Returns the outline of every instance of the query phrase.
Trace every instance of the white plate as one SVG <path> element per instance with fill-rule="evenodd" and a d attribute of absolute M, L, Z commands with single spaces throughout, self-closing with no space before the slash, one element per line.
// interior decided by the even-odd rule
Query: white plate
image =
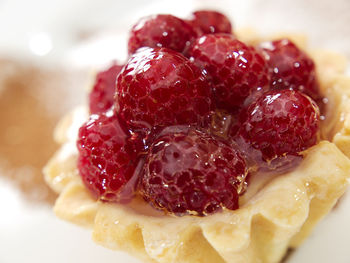
<path fill-rule="evenodd" d="M 154 13 L 170 13 L 181 16 L 185 16 L 197 8 L 211 7 L 223 11 L 233 19 L 235 27 L 252 26 L 265 33 L 279 31 L 292 31 L 303 32 L 310 36 L 311 44 L 316 47 L 324 47 L 339 51 L 350 57 L 350 1 L 346 0 L 284 1 L 273 0 L 217 1 L 203 1 L 179 0 L 175 1 L 137 0 L 122 1 L 104 0 L 97 1 L 69 0 L 56 0 L 52 1 L 38 0 L 27 1 L 15 0 L 0 0 L 0 53 L 11 54 L 44 65 L 63 65 L 67 67 L 78 67 L 95 64 L 102 64 L 114 58 L 125 59 L 126 47 L 126 37 L 129 27 L 141 16 Z M 108 250 L 95 245 L 91 240 L 89 231 L 61 221 L 55 218 L 49 207 L 43 206 L 34 207 L 22 200 L 16 189 L 10 184 L 0 178 L 0 206 L 2 210 L 0 218 L 0 263 L 40 262 L 61 263 L 86 262 L 101 262 L 134 263 L 139 261 L 123 253 Z M 287 263 L 307 263 L 311 262 L 324 263 L 350 263 L 350 251 L 347 247 L 350 243 L 350 194 L 347 194 L 338 207 L 319 224 L 304 245 L 295 252 Z M 83 41 L 77 35 L 99 31 L 103 29 L 115 32 L 113 36 L 109 35 L 99 40 Z"/>

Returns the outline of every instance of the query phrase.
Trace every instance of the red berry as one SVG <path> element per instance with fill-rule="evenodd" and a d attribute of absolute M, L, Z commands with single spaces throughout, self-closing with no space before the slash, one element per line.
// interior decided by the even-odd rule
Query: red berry
<path fill-rule="evenodd" d="M 231 24 L 229 20 L 226 16 L 221 13 L 214 11 L 206 11 L 202 10 L 204 11 L 197 11 L 192 13 L 192 17 L 189 22 L 192 25 L 198 36 L 201 36 L 205 34 L 216 33 L 230 33 L 232 32 L 232 28 Z"/>
<path fill-rule="evenodd" d="M 140 191 L 145 200 L 157 208 L 176 215 L 193 214 L 200 216 L 213 213 L 224 208 L 233 210 L 238 208 L 238 199 L 240 186 L 245 183 L 245 179 L 248 173 L 245 161 L 238 149 L 219 139 L 215 138 L 208 134 L 185 126 L 173 126 L 164 129 L 151 146 L 144 168 L 144 172 L 140 181 Z"/>
<path fill-rule="evenodd" d="M 80 128 L 78 138 L 77 145 L 79 153 L 78 158 L 78 168 L 83 181 L 94 197 L 103 201 L 119 202 L 127 198 L 131 197 L 126 195 L 132 194 L 135 187 L 137 176 L 134 175 L 137 164 L 138 157 L 143 148 L 142 140 L 137 135 L 129 133 L 120 123 L 115 115 L 111 115 L 111 110 L 105 114 L 97 115 L 98 114 L 91 115 L 90 120 Z"/>
<path fill-rule="evenodd" d="M 123 66 L 115 64 L 108 69 L 97 74 L 96 78 L 95 83 L 91 92 L 90 91 L 89 100 L 90 112 L 93 114 L 100 113 L 104 112 L 111 108 L 114 102 L 114 98 L 116 82 L 117 77 Z"/>
<path fill-rule="evenodd" d="M 166 126 L 180 124 L 199 124 L 204 122 L 212 107 L 212 103 L 210 86 L 202 72 L 186 58 L 181 54 L 165 48 L 142 48 L 132 56 L 118 77 L 117 86 L 116 106 L 122 119 L 130 126 L 136 127 L 143 126 Z"/>
<path fill-rule="evenodd" d="M 283 89 L 291 89 L 300 91 L 308 95 L 316 101 L 319 101 L 320 97 L 320 93 L 316 77 L 315 66 L 313 60 L 305 53 L 297 47 L 294 43 L 287 39 L 283 39 L 270 42 L 266 42 L 261 44 L 262 51 L 268 63 L 271 78 L 270 83 L 271 88 L 280 90 Z"/>
<path fill-rule="evenodd" d="M 238 134 L 252 147 L 261 152 L 261 156 L 264 161 L 269 162 L 274 159 L 290 155 L 298 155 L 303 151 L 316 144 L 318 138 L 319 124 L 319 118 L 320 116 L 318 107 L 312 99 L 300 92 L 291 90 L 276 90 L 267 92 L 250 105 L 246 111 L 242 111 L 240 118 L 240 127 Z"/>
<path fill-rule="evenodd" d="M 159 47 L 165 47 L 181 53 L 185 50 L 196 37 L 196 34 L 191 25 L 183 20 L 171 15 L 156 15 L 147 17 L 141 19 L 131 30 L 128 44 L 128 48 L 129 54 L 134 53 L 138 48 L 143 47 L 150 47 L 154 48 Z"/>
<path fill-rule="evenodd" d="M 226 34 L 210 34 L 197 39 L 189 53 L 193 58 L 195 64 L 206 71 L 213 85 L 213 92 L 217 107 L 228 111 L 234 114 L 239 109 L 246 98 L 252 93 L 262 88 L 266 88 L 268 84 L 268 71 L 266 63 L 262 56 L 252 47 L 248 46 L 236 39 L 232 35 Z"/>

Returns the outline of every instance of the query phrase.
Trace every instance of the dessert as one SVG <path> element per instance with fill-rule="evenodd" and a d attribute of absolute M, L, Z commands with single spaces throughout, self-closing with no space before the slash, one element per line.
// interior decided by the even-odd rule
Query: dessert
<path fill-rule="evenodd" d="M 307 236 L 317 222 L 326 214 L 345 191 L 349 182 L 350 154 L 349 80 L 343 75 L 344 69 L 338 59 L 330 60 L 331 53 L 319 52 L 309 53 L 299 41 L 292 42 L 293 37 L 268 40 L 234 31 L 224 15 L 209 11 L 199 11 L 186 21 L 167 14 L 145 18 L 132 29 L 129 40 L 130 58 L 123 67 L 99 76 L 90 96 L 90 110 L 82 106 L 60 122 L 55 135 L 62 147 L 45 168 L 46 179 L 52 188 L 60 194 L 55 206 L 57 216 L 84 226 L 93 227 L 93 240 L 109 248 L 125 250 L 147 262 L 229 262 L 279 262 L 289 247 L 297 247 Z M 116 85 L 111 85 L 105 95 L 115 92 L 114 96 L 94 96 L 106 83 L 116 78 Z M 94 110 L 101 97 L 101 108 Z"/>

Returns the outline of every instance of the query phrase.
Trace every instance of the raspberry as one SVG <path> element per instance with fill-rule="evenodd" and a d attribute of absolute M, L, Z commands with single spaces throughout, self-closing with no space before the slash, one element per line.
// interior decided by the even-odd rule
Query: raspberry
<path fill-rule="evenodd" d="M 115 87 L 116 83 L 117 76 L 123 67 L 123 66 L 115 64 L 108 69 L 97 74 L 94 86 L 89 96 L 89 101 L 90 111 L 92 114 L 101 113 L 106 111 L 112 107 L 114 100 Z"/>
<path fill-rule="evenodd" d="M 240 127 L 238 134 L 244 140 L 255 149 L 260 151 L 263 161 L 267 162 L 290 155 L 298 156 L 303 151 L 317 143 L 318 136 L 320 115 L 318 107 L 312 99 L 300 92 L 291 90 L 275 90 L 266 93 L 249 106 L 247 110 L 242 112 L 240 118 Z"/>
<path fill-rule="evenodd" d="M 306 94 L 312 98 L 317 102 L 319 101 L 321 97 L 316 77 L 315 66 L 313 60 L 310 58 L 292 42 L 287 39 L 283 39 L 270 42 L 266 42 L 261 44 L 262 51 L 269 66 L 270 76 L 271 76 L 270 85 L 272 89 L 291 89 L 300 91 Z"/>
<path fill-rule="evenodd" d="M 192 17 L 189 21 L 190 25 L 191 24 L 199 37 L 205 34 L 216 33 L 230 33 L 232 32 L 232 28 L 231 24 L 229 20 L 226 16 L 221 13 L 214 11 L 208 11 L 202 10 L 204 11 L 197 11 L 192 13 Z"/>
<path fill-rule="evenodd" d="M 157 15 L 143 18 L 135 25 L 133 27 L 130 33 L 128 44 L 128 48 L 129 54 L 134 53 L 138 48 L 143 47 L 150 47 L 154 48 L 159 47 L 165 47 L 181 53 L 185 50 L 196 37 L 196 34 L 191 25 L 183 20 L 171 15 Z"/>
<path fill-rule="evenodd" d="M 232 35 L 226 34 L 210 34 L 197 39 L 189 53 L 193 58 L 195 64 L 206 71 L 213 85 L 213 91 L 216 104 L 218 108 L 224 109 L 232 113 L 237 112 L 246 98 L 253 92 L 262 88 L 267 88 L 268 82 L 268 71 L 266 63 L 262 56 L 252 47 L 248 46 L 236 39 Z"/>
<path fill-rule="evenodd" d="M 165 126 L 181 124 L 199 124 L 204 122 L 208 115 L 212 107 L 212 102 L 210 86 L 202 72 L 186 58 L 181 54 L 165 48 L 142 48 L 132 56 L 120 74 L 117 81 L 117 85 L 116 106 L 122 119 L 130 126 L 136 127 L 143 126 Z"/>
<path fill-rule="evenodd" d="M 201 216 L 213 213 L 224 208 L 233 210 L 238 208 L 238 198 L 240 189 L 240 185 L 244 184 L 245 179 L 248 174 L 245 160 L 239 150 L 225 142 L 213 137 L 207 133 L 184 126 L 173 126 L 164 129 L 151 147 L 145 163 L 144 170 L 140 183 L 140 192 L 144 199 L 156 208 L 178 215 L 192 214 Z"/>
<path fill-rule="evenodd" d="M 80 128 L 78 138 L 77 145 L 79 153 L 78 158 L 78 168 L 83 181 L 94 197 L 103 201 L 118 202 L 128 199 L 133 192 L 137 177 L 135 170 L 139 159 L 139 155 L 143 148 L 142 140 L 135 134 L 131 134 L 121 125 L 116 116 L 111 114 L 113 112 L 109 111 L 105 114 L 96 115 L 98 114 L 91 115 L 90 120 Z"/>

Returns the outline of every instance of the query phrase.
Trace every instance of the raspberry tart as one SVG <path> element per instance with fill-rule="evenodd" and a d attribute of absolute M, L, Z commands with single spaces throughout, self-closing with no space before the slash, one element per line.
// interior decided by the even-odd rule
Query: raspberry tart
<path fill-rule="evenodd" d="M 344 75 L 346 62 L 341 56 L 325 51 L 309 51 L 301 38 L 294 36 L 274 36 L 267 38 L 234 29 L 226 16 L 217 11 L 196 11 L 189 19 L 183 19 L 168 15 L 156 15 L 141 19 L 131 30 L 128 44 L 129 58 L 124 65 L 113 64 L 110 68 L 98 74 L 89 96 L 89 105 L 77 108 L 60 122 L 55 133 L 55 140 L 63 145 L 44 169 L 46 181 L 59 195 L 54 208 L 58 217 L 93 229 L 93 239 L 108 248 L 126 251 L 146 262 L 213 263 L 226 263 L 280 262 L 288 249 L 298 247 L 319 220 L 328 213 L 347 188 L 350 175 L 350 79 Z"/>

